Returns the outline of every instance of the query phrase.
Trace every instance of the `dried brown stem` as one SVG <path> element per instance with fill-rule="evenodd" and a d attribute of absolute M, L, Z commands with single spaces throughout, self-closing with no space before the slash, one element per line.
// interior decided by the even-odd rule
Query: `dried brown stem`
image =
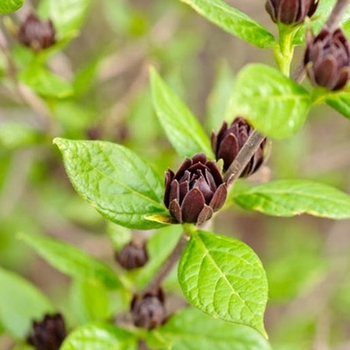
<path fill-rule="evenodd" d="M 224 179 L 230 186 L 237 180 L 244 169 L 256 152 L 260 146 L 260 145 L 265 138 L 265 136 L 254 130 L 246 142 L 240 150 L 238 154 L 230 166 L 225 174 Z"/>
<path fill-rule="evenodd" d="M 325 27 L 329 30 L 332 31 L 336 29 L 339 25 L 339 23 L 344 15 L 346 10 L 350 3 L 350 0 L 338 0 L 333 9 L 324 26 Z"/>

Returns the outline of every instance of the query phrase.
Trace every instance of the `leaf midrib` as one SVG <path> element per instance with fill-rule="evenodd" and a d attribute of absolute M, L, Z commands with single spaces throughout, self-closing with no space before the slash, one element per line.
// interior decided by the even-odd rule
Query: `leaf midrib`
<path fill-rule="evenodd" d="M 119 186 L 129 191 L 129 194 L 133 194 L 152 204 L 161 209 L 162 207 L 160 203 L 155 201 L 155 200 L 141 193 L 136 191 L 130 187 L 125 185 L 124 183 L 120 182 L 116 179 L 114 179 L 109 176 L 105 174 L 96 167 L 90 162 L 87 160 L 83 158 L 76 152 L 75 153 L 75 157 L 79 158 L 81 161 L 89 165 L 92 169 L 98 173 L 103 177 L 106 178 L 112 182 L 117 184 Z M 74 168 L 68 162 L 67 166 L 71 167 L 69 168 Z M 65 154 L 65 158 L 68 159 L 66 152 Z M 86 195 L 84 192 L 84 196 L 88 197 Z M 77 185 L 80 182 L 76 182 Z M 93 197 L 96 198 L 95 194 Z"/>
<path fill-rule="evenodd" d="M 222 271 L 216 263 L 216 262 L 212 257 L 210 254 L 209 250 L 206 247 L 203 241 L 200 237 L 198 233 L 196 236 L 195 236 L 202 247 L 203 250 L 205 255 L 206 256 L 212 261 L 213 265 L 219 273 L 229 287 L 233 294 L 237 295 L 237 296 L 241 301 L 242 304 L 247 308 L 250 313 L 252 317 L 251 319 L 254 319 L 254 314 L 253 312 L 243 299 L 241 298 L 240 294 L 236 291 L 235 290 L 229 282 L 226 277 L 225 274 L 222 273 Z M 204 259 L 203 257 L 202 261 L 202 263 Z"/>

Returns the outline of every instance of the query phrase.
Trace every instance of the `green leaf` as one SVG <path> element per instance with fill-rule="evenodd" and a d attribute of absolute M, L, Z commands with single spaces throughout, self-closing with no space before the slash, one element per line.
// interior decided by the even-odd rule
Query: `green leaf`
<path fill-rule="evenodd" d="M 21 234 L 20 239 L 30 246 L 44 259 L 61 272 L 75 279 L 82 280 L 89 280 L 98 281 L 108 288 L 113 289 L 121 287 L 121 283 L 116 274 L 112 269 L 100 261 L 81 250 L 62 241 L 50 238 L 46 238 L 37 236 Z"/>
<path fill-rule="evenodd" d="M 113 317 L 113 315 L 110 309 L 109 304 L 108 290 L 104 285 L 99 282 L 95 280 L 75 280 L 72 286 L 71 290 L 72 312 L 76 311 L 75 312 L 83 323 L 98 321 L 103 321 Z"/>
<path fill-rule="evenodd" d="M 155 171 L 132 151 L 122 146 L 108 142 L 96 141 L 78 141 L 56 138 L 54 142 L 62 152 L 66 170 L 73 185 L 82 198 L 86 200 L 91 204 L 106 218 L 122 226 L 139 229 L 149 229 L 163 226 L 157 222 L 147 220 L 146 217 L 154 214 L 167 212 L 163 203 L 163 182 Z"/>
<path fill-rule="evenodd" d="M 15 11 L 22 7 L 24 3 L 24 0 L 1 0 L 0 3 L 0 15 L 7 14 Z"/>
<path fill-rule="evenodd" d="M 350 218 L 350 196 L 330 186 L 324 184 L 306 180 L 281 180 L 259 185 L 249 190 L 237 194 L 234 198 L 235 202 L 244 208 L 250 210 L 255 210 L 268 215 L 288 217 L 305 213 L 316 216 L 334 219 L 343 219 Z"/>
<path fill-rule="evenodd" d="M 70 83 L 59 76 L 47 70 L 40 66 L 35 64 L 36 65 L 31 65 L 20 72 L 17 78 L 26 85 L 33 89 L 37 93 L 43 96 L 47 97 L 51 97 L 62 98 L 67 97 L 73 94 L 73 89 Z"/>
<path fill-rule="evenodd" d="M 9 121 L 0 124 L 0 145 L 6 148 L 11 150 L 20 148 L 35 144 L 43 137 L 40 135 L 39 131 L 34 129 L 31 125 L 19 122 Z"/>
<path fill-rule="evenodd" d="M 76 36 L 79 32 L 87 16 L 92 0 L 43 0 L 39 2 L 38 11 L 37 9 L 39 15 L 46 18 L 50 18 L 53 22 L 57 33 L 59 38 L 63 38 Z"/>
<path fill-rule="evenodd" d="M 271 349 L 267 341 L 259 333 L 248 327 L 230 323 L 215 319 L 204 314 L 195 309 L 188 308 L 170 318 L 170 319 L 164 326 L 148 335 L 148 342 L 150 346 L 155 340 L 160 340 L 165 344 L 169 344 L 168 348 L 175 350 L 191 350 L 195 349 L 206 350 L 269 350 Z"/>
<path fill-rule="evenodd" d="M 256 46 L 263 48 L 268 48 L 277 45 L 277 43 L 273 35 L 264 27 L 245 14 L 227 4 L 221 0 L 180 0 L 189 5 L 201 15 L 221 28 L 231 34 Z"/>
<path fill-rule="evenodd" d="M 100 324 L 95 324 L 85 325 L 78 328 L 68 335 L 61 346 L 59 350 L 80 350 L 84 349 L 95 350 L 137 350 L 137 339 L 133 334 L 127 331 L 110 324 Z"/>
<path fill-rule="evenodd" d="M 179 281 L 184 294 L 190 303 L 199 309 L 215 318 L 248 326 L 255 329 L 265 336 L 266 334 L 263 323 L 264 312 L 267 301 L 268 288 L 265 272 L 259 259 L 250 247 L 239 241 L 227 237 L 204 231 L 198 231 L 192 235 L 191 239 L 185 248 L 180 260 L 178 270 Z"/>
<path fill-rule="evenodd" d="M 209 157 L 213 157 L 213 153 L 211 149 L 210 142 L 208 137 L 198 121 L 184 104 L 166 84 L 153 68 L 151 71 L 151 84 L 153 104 L 159 120 L 166 133 L 169 140 L 177 152 L 182 157 L 191 157 L 196 154 L 203 152 Z"/>
<path fill-rule="evenodd" d="M 36 287 L 23 278 L 7 270 L 0 268 L 0 323 L 4 326 L 5 330 L 14 336 L 21 338 L 23 338 L 27 336 L 33 320 L 39 320 L 47 313 L 53 312 L 54 308 L 46 296 L 41 293 Z"/>
<path fill-rule="evenodd" d="M 232 120 L 235 116 L 239 115 L 247 119 L 260 132 L 272 138 L 278 139 L 288 137 L 297 132 L 303 125 L 308 114 L 311 104 L 311 98 L 308 92 L 293 80 L 288 78 L 277 70 L 269 66 L 261 64 L 251 64 L 246 66 L 239 73 L 237 77 L 233 97 L 231 101 L 232 111 Z"/>
<path fill-rule="evenodd" d="M 350 118 L 350 93 L 347 91 L 342 91 L 338 92 L 329 94 L 326 98 L 326 103 L 333 108 L 338 112 L 347 118 Z"/>
<path fill-rule="evenodd" d="M 223 120 L 223 116 L 225 116 L 229 110 L 229 104 L 233 91 L 234 81 L 234 77 L 226 61 L 221 63 L 218 68 L 216 80 L 213 88 L 209 95 L 207 113 L 205 122 L 206 128 L 210 133 L 214 130 L 219 130 L 222 124 Z"/>

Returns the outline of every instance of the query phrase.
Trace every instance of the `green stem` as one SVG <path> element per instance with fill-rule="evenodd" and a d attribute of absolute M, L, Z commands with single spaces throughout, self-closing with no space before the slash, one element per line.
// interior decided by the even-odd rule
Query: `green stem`
<path fill-rule="evenodd" d="M 279 45 L 274 48 L 274 52 L 275 60 L 279 68 L 282 73 L 289 77 L 290 75 L 290 67 L 293 56 L 294 50 L 293 41 L 295 34 L 297 31 L 298 27 L 294 27 L 288 26 L 281 24 L 278 25 L 279 35 Z"/>

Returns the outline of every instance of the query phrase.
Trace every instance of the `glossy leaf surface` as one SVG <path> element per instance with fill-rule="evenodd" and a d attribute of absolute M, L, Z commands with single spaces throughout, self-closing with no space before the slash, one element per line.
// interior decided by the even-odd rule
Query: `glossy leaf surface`
<path fill-rule="evenodd" d="M 182 157 L 191 157 L 196 154 L 202 152 L 212 157 L 213 156 L 208 135 L 204 131 L 198 120 L 193 115 L 187 107 L 162 79 L 160 77 L 156 71 L 152 69 L 151 74 L 151 83 L 153 104 L 160 123 L 165 131 L 170 142 L 177 152 Z"/>
<path fill-rule="evenodd" d="M 265 28 L 244 13 L 229 5 L 221 0 L 180 0 L 183 2 L 191 6 L 194 10 L 207 19 L 220 27 L 229 33 L 256 46 L 263 48 L 273 47 L 277 44 L 273 35 Z"/>
<path fill-rule="evenodd" d="M 163 204 L 163 182 L 155 171 L 132 151 L 122 146 L 108 142 L 98 141 L 76 141 L 64 139 L 55 139 L 54 142 L 62 152 L 67 173 L 73 185 L 82 198 L 86 200 L 91 204 L 106 218 L 122 226 L 140 229 L 158 228 L 161 224 L 145 219 L 149 215 L 167 212 Z"/>
<path fill-rule="evenodd" d="M 195 309 L 186 309 L 172 316 L 166 324 L 154 333 L 153 338 L 149 337 L 149 342 L 152 342 L 152 338 L 160 339 L 173 350 L 231 350 L 267 350 L 271 349 L 265 338 L 259 333 L 248 327 L 218 320 L 208 316 Z"/>
<path fill-rule="evenodd" d="M 180 260 L 178 270 L 179 281 L 184 294 L 190 303 L 199 309 L 215 318 L 248 326 L 258 330 L 261 334 L 266 335 L 263 323 L 263 317 L 267 299 L 267 280 L 262 264 L 254 252 L 244 243 L 225 236 L 218 235 L 210 232 L 200 231 L 192 235 L 191 239 L 185 248 Z"/>
<path fill-rule="evenodd" d="M 1 0 L 0 3 L 0 15 L 7 14 L 15 11 L 22 7 L 24 3 L 24 0 Z"/>
<path fill-rule="evenodd" d="M 324 217 L 334 219 L 343 219 L 350 218 L 350 196 L 330 186 L 320 183 L 304 180 L 281 180 L 264 184 L 254 187 L 250 190 L 239 193 L 234 197 L 235 202 L 244 208 L 250 210 L 255 210 L 268 215 L 288 217 L 304 213 L 320 217 Z"/>
<path fill-rule="evenodd" d="M 310 109 L 311 105 L 311 98 L 308 92 L 301 86 L 272 67 L 261 64 L 251 64 L 244 67 L 238 74 L 231 103 L 232 109 L 232 120 L 237 116 L 245 117 L 259 132 L 273 138 L 279 139 L 291 136 L 299 130 L 303 125 Z"/>

